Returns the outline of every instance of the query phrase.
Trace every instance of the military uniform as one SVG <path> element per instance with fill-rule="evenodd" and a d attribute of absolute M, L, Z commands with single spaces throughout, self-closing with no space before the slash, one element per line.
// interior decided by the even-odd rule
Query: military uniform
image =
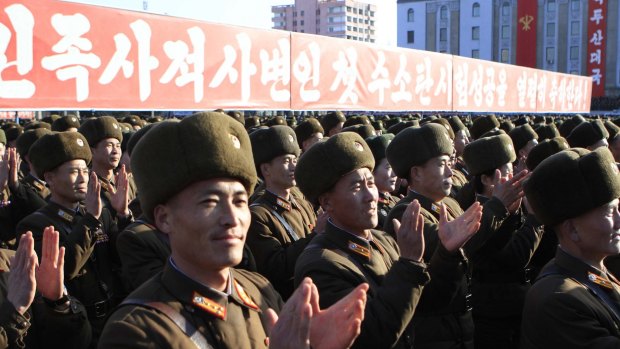
<path fill-rule="evenodd" d="M 379 192 L 378 205 L 377 203 L 378 221 L 377 228 L 382 229 L 389 213 L 392 208 L 396 205 L 397 201 L 390 193 Z"/>
<path fill-rule="evenodd" d="M 410 348 L 412 343 L 409 337 L 404 333 L 416 307 L 424 286 L 428 282 L 429 277 L 424 264 L 399 257 L 399 249 L 394 240 L 382 231 L 370 230 L 372 239 L 364 240 L 337 227 L 329 220 L 325 232 L 315 237 L 299 258 L 295 270 L 295 280 L 297 284 L 306 277 L 310 277 L 319 290 L 321 309 L 330 306 L 345 296 L 361 283 L 368 283 L 370 287 L 360 334 L 352 348 Z"/>
<path fill-rule="evenodd" d="M 615 348 L 620 347 L 620 319 L 616 316 L 620 297 L 620 284 L 608 274 L 589 265 L 558 248 L 555 259 L 543 269 L 540 276 L 527 295 L 523 314 L 521 348 Z M 603 294 L 610 299 L 611 306 L 596 294 Z M 589 280 L 585 285 L 584 280 Z"/>
<path fill-rule="evenodd" d="M 112 206 L 111 201 L 112 197 L 111 196 L 116 189 L 115 183 L 111 180 L 106 179 L 97 174 L 97 178 L 98 178 L 101 185 L 101 190 L 100 195 L 102 200 L 103 206 L 109 210 L 113 217 L 118 216 L 115 210 Z M 128 175 L 128 202 L 133 201 L 136 197 L 137 190 L 134 182 L 132 178 Z M 126 225 L 130 222 L 122 223 L 118 222 L 122 225 Z"/>
<path fill-rule="evenodd" d="M 9 258 L 14 256 L 14 252 L 2 249 L 0 253 L 0 348 L 27 348 L 31 349 L 42 348 L 86 348 L 91 340 L 91 331 L 84 308 L 74 298 L 70 297 L 70 304 L 68 308 L 64 306 L 54 306 L 46 304 L 38 294 L 28 310 L 22 316 L 7 299 L 9 275 Z"/>
<path fill-rule="evenodd" d="M 28 231 L 32 232 L 35 243 L 35 251 L 41 259 L 43 232 L 45 227 L 52 225 L 59 233 L 59 244 L 65 247 L 65 284 L 70 294 L 80 300 L 85 306 L 92 325 L 95 339 L 103 326 L 105 317 L 111 310 L 124 297 L 125 293 L 120 281 L 120 263 L 115 246 L 118 229 L 109 212 L 103 208 L 100 218 L 96 219 L 92 214 L 86 212 L 84 206 L 79 205 L 76 211 L 70 210 L 51 201 L 49 204 L 23 219 L 18 225 L 17 229 L 19 235 Z"/>
<path fill-rule="evenodd" d="M 518 348 L 521 317 L 525 297 L 530 285 L 529 274 L 527 266 L 542 237 L 543 228 L 532 215 L 524 216 L 521 211 L 509 216 L 502 212 L 498 215 L 492 210 L 487 210 L 491 205 L 486 205 L 483 211 L 482 224 L 477 234 L 484 233 L 486 228 L 492 230 L 491 236 L 481 248 L 474 254 L 469 256 L 472 261 L 473 269 L 473 282 L 472 293 L 476 348 Z M 479 194 L 477 198 L 481 205 L 496 200 L 499 205 L 504 206 L 495 198 L 490 199 Z"/>
<path fill-rule="evenodd" d="M 474 331 L 471 307 L 471 271 L 470 264 L 466 256 L 469 249 L 477 248 L 480 242 L 476 240 L 477 234 L 461 249 L 452 253 L 448 252 L 439 241 L 438 230 L 440 208 L 438 204 L 411 190 L 408 195 L 400 201 L 389 214 L 386 222 L 385 231 L 395 236 L 392 219 L 400 220 L 407 206 L 414 200 L 418 200 L 424 220 L 424 234 L 425 246 L 424 261 L 428 263 L 428 269 L 431 279 L 422 296 L 412 322 L 412 328 L 415 348 L 473 348 Z M 464 213 L 459 205 L 452 198 L 446 197 L 441 201 L 446 205 L 449 221 L 458 217 Z"/>
<path fill-rule="evenodd" d="M 283 304 L 279 295 L 266 279 L 259 275 L 248 271 L 231 269 L 227 292 L 221 292 L 202 285 L 185 275 L 168 262 L 162 273 L 151 279 L 127 297 L 131 304 L 119 307 L 109 319 L 99 343 L 99 348 L 194 348 L 195 344 L 168 316 L 159 311 L 134 303 L 160 302 L 170 307 L 192 325 L 208 344 L 215 348 L 267 348 L 266 316 L 265 312 L 269 307 L 279 312 Z"/>
<path fill-rule="evenodd" d="M 285 300 L 293 293 L 293 274 L 296 260 L 313 236 L 312 231 L 316 222 L 316 216 L 310 203 L 304 199 L 296 198 L 291 192 L 289 200 L 280 197 L 267 190 L 250 207 L 252 219 L 247 238 L 247 243 L 256 259 L 258 271 L 268 278 Z"/>

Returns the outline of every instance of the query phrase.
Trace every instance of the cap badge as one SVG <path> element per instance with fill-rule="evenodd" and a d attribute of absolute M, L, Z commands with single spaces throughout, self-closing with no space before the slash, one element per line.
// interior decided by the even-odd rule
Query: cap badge
<path fill-rule="evenodd" d="M 233 145 L 236 149 L 240 149 L 241 145 L 239 140 L 235 135 L 229 134 L 229 136 L 231 140 Z"/>
<path fill-rule="evenodd" d="M 294 142 L 293 136 L 289 134 L 288 137 L 289 142 L 292 143 Z"/>
<path fill-rule="evenodd" d="M 363 152 L 364 150 L 364 149 L 361 143 L 360 143 L 356 141 L 355 143 L 354 141 L 354 146 L 358 151 Z"/>
<path fill-rule="evenodd" d="M 612 169 L 612 172 L 615 174 L 613 175 L 618 175 L 620 172 L 618 168 L 618 163 L 612 162 L 611 161 L 610 165 Z"/>
<path fill-rule="evenodd" d="M 115 123 L 112 124 L 112 125 L 114 129 L 118 129 L 118 125 Z"/>
<path fill-rule="evenodd" d="M 78 146 L 83 147 L 84 145 L 84 144 L 83 140 L 78 138 L 77 140 L 76 138 L 76 144 L 77 142 Z"/>

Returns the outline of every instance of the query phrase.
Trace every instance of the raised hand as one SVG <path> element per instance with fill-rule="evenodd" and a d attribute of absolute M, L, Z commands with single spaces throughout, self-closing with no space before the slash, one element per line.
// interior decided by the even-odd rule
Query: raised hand
<path fill-rule="evenodd" d="M 103 205 L 100 196 L 101 185 L 97 176 L 93 170 L 89 177 L 88 191 L 87 192 L 85 201 L 86 211 L 91 214 L 98 219 L 101 214 Z"/>
<path fill-rule="evenodd" d="M 41 260 L 39 266 L 36 270 L 36 276 L 37 288 L 43 297 L 50 300 L 59 300 L 63 295 L 64 271 L 63 273 L 65 248 L 59 246 L 59 232 L 54 230 L 54 226 L 49 226 L 44 229 L 43 236 Z"/>
<path fill-rule="evenodd" d="M 349 348 L 360 334 L 361 328 L 361 324 L 364 318 L 364 311 L 367 298 L 368 284 L 365 283 L 358 286 L 346 296 L 325 310 L 321 310 L 319 306 L 319 295 L 318 290 L 315 285 L 312 285 L 312 295 L 310 301 L 312 308 L 312 314 L 310 330 L 310 343 L 313 348 L 338 349 L 343 348 Z"/>
<path fill-rule="evenodd" d="M 113 208 L 114 208 L 118 215 L 125 216 L 129 215 L 129 211 L 128 204 L 129 206 L 128 190 L 129 188 L 127 172 L 126 173 L 125 165 L 121 165 L 120 169 L 115 179 L 115 184 L 116 188 L 111 187 L 111 204 Z"/>
<path fill-rule="evenodd" d="M 514 176 L 510 175 L 506 178 L 502 178 L 499 170 L 495 171 L 494 181 L 493 196 L 497 197 L 511 214 L 515 213 L 520 206 L 521 200 L 524 195 L 523 188 L 523 184 L 526 179 L 529 178 L 529 174 L 527 170 L 520 171 Z"/>
<path fill-rule="evenodd" d="M 11 189 L 15 190 L 17 189 L 19 177 L 18 177 L 21 164 L 21 160 L 19 154 L 15 148 L 10 148 L 7 150 L 9 153 L 9 175 L 8 184 Z"/>
<path fill-rule="evenodd" d="M 285 304 L 281 311 L 279 316 L 270 308 L 267 312 L 268 320 L 269 348 L 274 349 L 283 349 L 310 348 L 310 324 L 312 313 L 310 302 L 313 284 L 309 278 L 305 278 Z"/>
<path fill-rule="evenodd" d="M 19 244 L 15 256 L 11 259 L 10 274 L 8 280 L 7 299 L 22 316 L 32 304 L 35 294 L 36 288 L 35 269 L 38 263 L 37 256 L 34 250 L 34 240 L 31 232 L 27 232 L 20 237 Z"/>
<path fill-rule="evenodd" d="M 452 221 L 448 221 L 447 210 L 444 203 L 441 204 L 440 219 L 438 233 L 442 245 L 449 251 L 455 251 L 462 247 L 478 230 L 480 226 L 480 220 L 482 216 L 482 207 L 478 201 L 472 204 L 465 213 Z"/>
<path fill-rule="evenodd" d="M 9 166 L 10 152 L 8 149 L 1 158 L 0 161 L 1 161 L 0 166 L 0 190 L 4 189 L 8 184 L 9 174 Z"/>
<path fill-rule="evenodd" d="M 423 236 L 424 221 L 423 217 L 420 213 L 420 205 L 417 199 L 415 200 L 408 205 L 401 218 L 402 224 L 397 220 L 393 219 L 394 230 L 397 237 L 397 241 L 402 257 L 417 261 L 421 261 L 424 254 L 425 247 L 424 234 Z"/>
<path fill-rule="evenodd" d="M 318 213 L 317 214 L 317 218 L 316 225 L 314 229 L 315 232 L 319 234 L 324 233 L 325 229 L 329 216 L 327 212 L 322 211 L 321 207 Z"/>

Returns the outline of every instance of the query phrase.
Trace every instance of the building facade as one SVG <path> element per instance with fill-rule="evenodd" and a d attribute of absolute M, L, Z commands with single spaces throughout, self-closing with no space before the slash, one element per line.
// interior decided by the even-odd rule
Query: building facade
<path fill-rule="evenodd" d="M 277 29 L 303 33 L 308 33 L 372 43 L 376 41 L 375 27 L 376 23 L 376 5 L 350 0 L 296 0 L 294 5 L 272 6 L 272 13 L 273 29 Z"/>
<path fill-rule="evenodd" d="M 581 75 L 594 75 L 588 69 L 588 62 L 592 58 L 588 49 L 588 44 L 592 39 L 587 27 L 591 20 L 593 3 L 606 5 L 606 28 L 602 34 L 606 38 L 604 54 L 606 59 L 601 71 L 604 78 L 605 95 L 620 95 L 620 59 L 618 59 L 620 43 L 620 9 L 619 2 L 614 0 L 534 0 L 536 8 L 536 19 L 518 15 L 518 2 L 524 2 L 528 0 L 398 0 L 397 9 L 397 46 L 402 47 L 433 51 L 517 65 L 517 50 L 518 30 L 522 27 L 535 23 L 536 36 L 535 53 L 536 68 L 558 72 Z"/>

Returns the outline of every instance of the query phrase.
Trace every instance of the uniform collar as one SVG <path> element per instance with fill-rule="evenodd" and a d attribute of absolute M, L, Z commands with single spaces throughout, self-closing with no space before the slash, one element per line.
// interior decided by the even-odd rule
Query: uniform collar
<path fill-rule="evenodd" d="M 358 259 L 364 262 L 369 262 L 371 258 L 371 245 L 374 243 L 371 232 L 368 239 L 363 238 L 349 232 L 335 225 L 331 219 L 328 219 L 325 231 L 327 238 L 337 245 L 340 250 L 344 251 Z"/>
<path fill-rule="evenodd" d="M 560 267 L 576 277 L 577 280 L 583 279 L 587 279 L 592 282 L 607 289 L 613 290 L 614 288 L 612 282 L 616 284 L 616 287 L 620 287 L 617 280 L 610 274 L 586 263 L 578 258 L 568 253 L 560 247 L 558 247 L 556 252 L 555 263 Z"/>
<path fill-rule="evenodd" d="M 204 285 L 194 280 L 175 267 L 171 259 L 169 259 L 162 273 L 162 282 L 172 295 L 186 305 L 204 312 L 210 315 L 225 321 L 228 307 L 231 302 L 254 311 L 260 312 L 259 308 L 254 301 L 243 288 L 235 279 L 233 270 L 231 267 L 226 293 Z"/>
<path fill-rule="evenodd" d="M 268 190 L 265 190 L 263 197 L 269 204 L 281 211 L 290 211 L 294 208 L 297 208 L 296 202 L 294 200 L 292 194 L 289 194 L 289 199 L 286 199 L 279 196 Z"/>
<path fill-rule="evenodd" d="M 50 201 L 48 204 L 48 209 L 50 209 L 53 214 L 59 217 L 65 221 L 69 223 L 73 222 L 74 216 L 78 214 L 85 215 L 85 208 L 78 204 L 75 210 L 67 208 L 57 203 Z"/>
<path fill-rule="evenodd" d="M 431 213 L 435 218 L 439 220 L 440 216 L 440 203 L 442 202 L 437 203 L 417 192 L 411 189 L 410 188 L 407 197 L 407 202 L 411 202 L 416 199 L 420 203 L 420 207 Z"/>
<path fill-rule="evenodd" d="M 390 193 L 386 192 L 379 192 L 379 195 L 378 202 L 383 204 L 388 205 L 391 203 L 392 197 Z"/>
<path fill-rule="evenodd" d="M 36 177 L 31 173 L 30 173 L 24 178 L 24 182 L 29 184 L 33 186 L 39 190 L 39 191 L 43 191 L 47 189 L 46 186 L 46 182 Z"/>
<path fill-rule="evenodd" d="M 108 180 L 102 177 L 98 174 L 95 171 L 95 173 L 101 184 L 101 188 L 105 191 L 107 192 L 111 192 L 112 191 L 111 188 L 115 188 L 115 182 L 114 184 L 113 180 Z"/>

